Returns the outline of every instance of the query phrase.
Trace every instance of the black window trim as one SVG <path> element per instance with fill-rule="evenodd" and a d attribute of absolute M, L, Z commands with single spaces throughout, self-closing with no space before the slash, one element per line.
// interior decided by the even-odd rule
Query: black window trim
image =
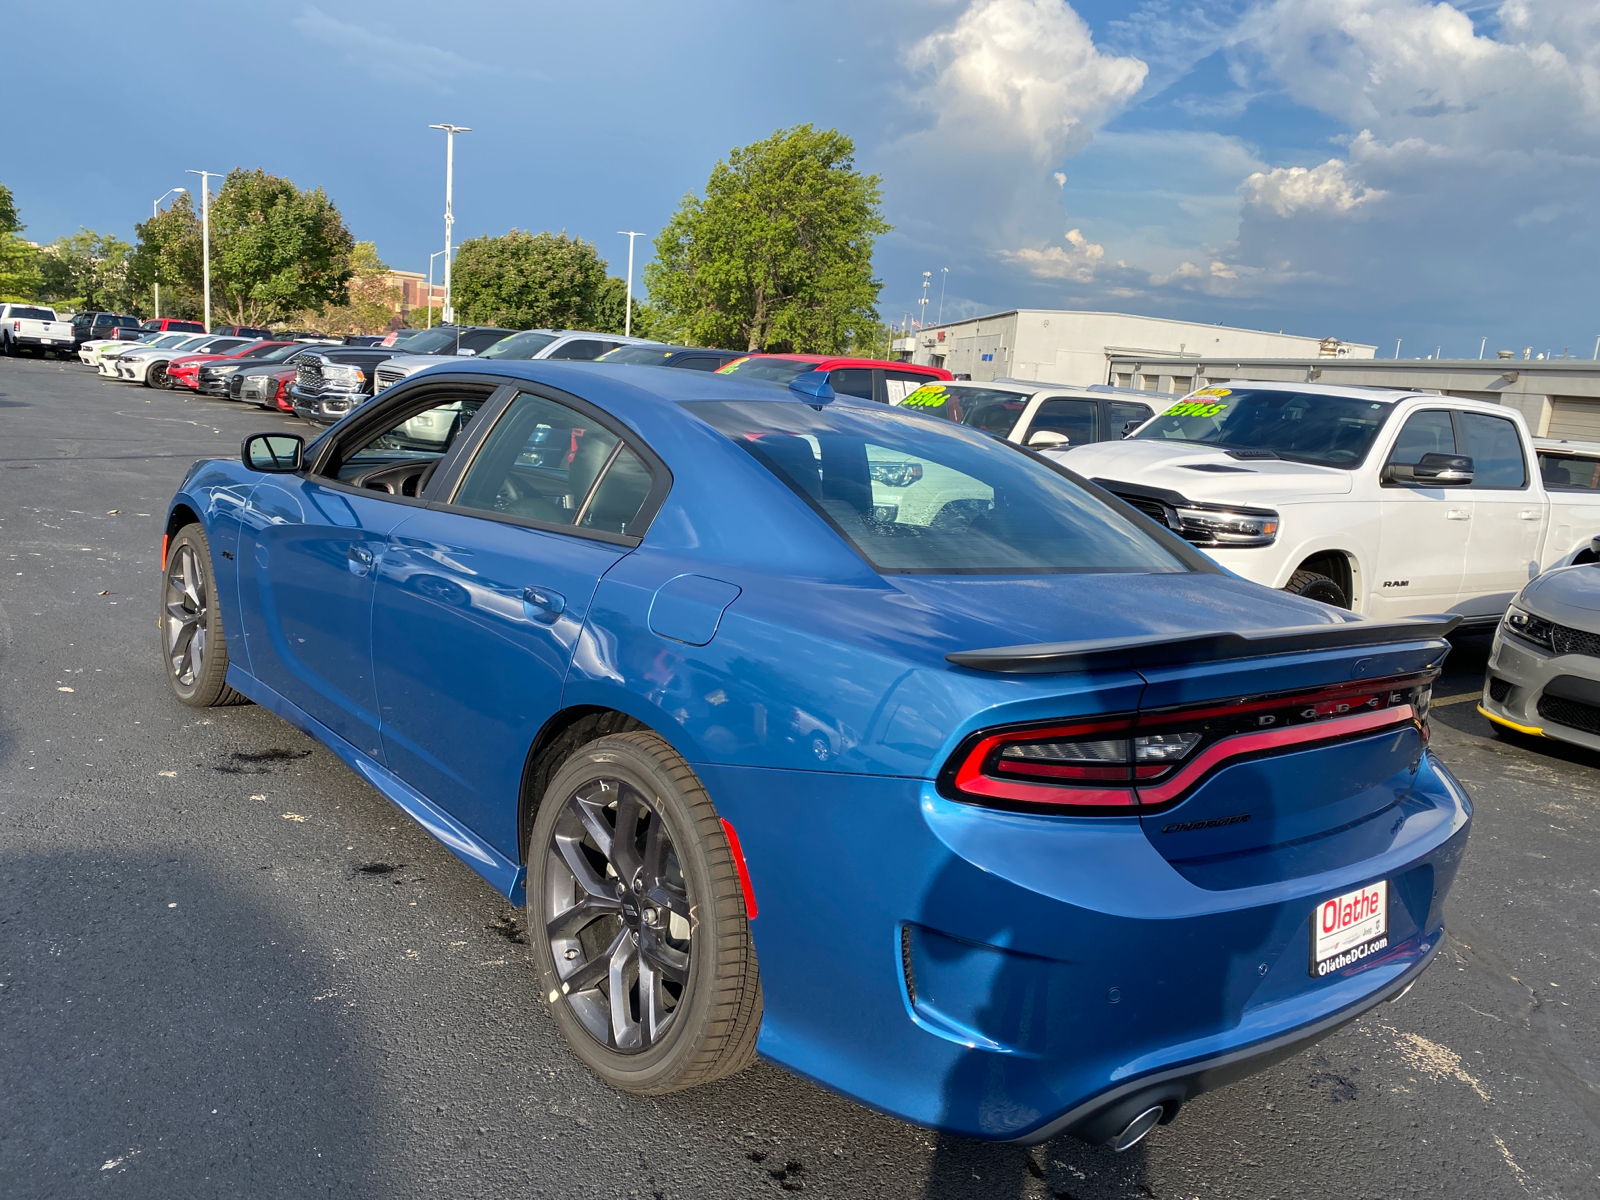
<path fill-rule="evenodd" d="M 1519 455 L 1523 466 L 1523 483 L 1518 487 L 1490 487 L 1486 485 L 1469 484 L 1462 490 L 1470 493 L 1476 491 L 1527 491 L 1531 485 L 1531 475 L 1522 438 L 1516 427 L 1515 422 L 1509 418 L 1495 414 L 1456 409 L 1450 409 L 1453 433 L 1455 437 L 1457 454 L 1461 454 L 1464 440 L 1460 417 L 1467 415 L 1481 416 L 1490 419 L 1504 421 L 1510 425 L 1517 442 Z"/>
<path fill-rule="evenodd" d="M 441 467 L 429 484 L 426 508 L 631 548 L 641 544 L 670 491 L 673 480 L 669 467 L 635 432 L 604 411 L 574 395 L 555 388 L 525 380 L 505 381 L 504 399 L 497 404 L 490 420 L 481 421 L 480 430 L 449 468 Z M 466 475 L 494 426 L 505 416 L 518 395 L 524 393 L 564 405 L 590 419 L 619 439 L 591 486 L 572 523 L 558 523 L 500 513 L 453 503 Z M 582 516 L 624 446 L 636 453 L 651 474 L 652 484 L 635 517 L 641 531 L 637 534 L 613 534 L 606 531 L 578 528 L 575 521 Z"/>
<path fill-rule="evenodd" d="M 391 393 L 385 393 L 382 405 L 365 405 L 348 427 L 341 423 L 337 437 L 326 438 L 318 449 L 313 462 L 299 474 L 303 479 L 334 490 L 393 502 L 410 507 L 429 507 L 429 499 L 449 476 L 469 445 L 482 437 L 481 429 L 461 438 L 438 460 L 439 464 L 421 495 L 413 497 L 381 492 L 352 484 L 326 473 L 338 466 L 342 447 L 371 436 L 393 421 L 395 412 L 411 407 L 414 402 L 423 402 L 412 415 L 426 411 L 439 394 L 457 392 L 464 385 L 485 395 L 478 417 L 496 413 L 508 400 L 515 390 L 500 380 L 485 380 L 480 376 L 433 377 L 393 398 L 398 403 L 391 403 Z"/>
<path fill-rule="evenodd" d="M 1447 407 L 1419 407 L 1408 414 L 1398 427 L 1385 453 L 1380 471 L 1380 487 L 1413 490 L 1438 487 L 1438 485 L 1381 478 L 1383 470 L 1393 464 L 1393 454 L 1406 426 L 1414 417 L 1427 413 L 1443 412 L 1450 417 L 1455 454 L 1461 455 L 1463 442 L 1463 433 L 1458 415 L 1474 415 L 1507 422 L 1516 434 L 1524 471 L 1524 478 L 1520 487 L 1479 487 L 1473 484 L 1447 490 L 1460 491 L 1469 495 L 1479 491 L 1528 491 L 1532 485 L 1532 477 L 1522 439 L 1512 418 L 1494 413 L 1486 413 Z"/>

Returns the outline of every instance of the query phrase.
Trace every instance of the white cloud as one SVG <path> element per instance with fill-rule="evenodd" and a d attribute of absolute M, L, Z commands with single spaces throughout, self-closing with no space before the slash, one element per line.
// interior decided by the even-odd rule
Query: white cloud
<path fill-rule="evenodd" d="M 1037 278 L 1066 279 L 1081 282 L 1091 282 L 1105 254 L 1103 246 L 1088 241 L 1079 229 L 1073 228 L 1065 234 L 1066 246 L 1051 245 L 1041 249 L 1031 248 L 1001 251 L 999 256 L 1005 261 L 1024 268 Z"/>
<path fill-rule="evenodd" d="M 1094 129 L 1132 100 L 1144 83 L 1148 68 L 1139 59 L 1105 54 L 1095 44 L 1088 28 L 1072 8 L 1059 0 L 975 0 L 953 23 L 926 36 L 909 51 L 910 64 L 930 72 L 933 78 L 920 94 L 921 105 L 933 113 L 938 132 L 987 145 L 997 142 L 1023 145 L 1037 162 L 1048 167 L 1088 142 Z"/>
<path fill-rule="evenodd" d="M 301 33 L 342 52 L 347 62 L 386 83 L 430 85 L 448 94 L 448 82 L 466 76 L 488 73 L 496 69 L 438 46 L 400 39 L 375 28 L 339 20 L 314 7 L 308 7 L 290 23 Z"/>
<path fill-rule="evenodd" d="M 1314 168 L 1292 167 L 1253 173 L 1244 180 L 1246 203 L 1259 210 L 1271 211 L 1281 217 L 1288 217 L 1298 212 L 1316 212 L 1334 215 L 1345 215 L 1386 195 L 1384 191 L 1363 186 L 1348 177 L 1346 163 L 1338 159 L 1331 159 Z"/>

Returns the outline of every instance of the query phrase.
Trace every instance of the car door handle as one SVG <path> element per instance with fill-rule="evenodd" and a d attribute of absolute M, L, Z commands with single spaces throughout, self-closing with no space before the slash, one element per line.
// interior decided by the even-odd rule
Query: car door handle
<path fill-rule="evenodd" d="M 1447 519 L 1455 521 L 1466 521 L 1471 519 L 1472 515 L 1470 510 L 1456 509 L 1451 509 L 1447 511 Z"/>
<path fill-rule="evenodd" d="M 1519 519 L 1526 521 L 1538 521 L 1542 519 L 1542 511 L 1533 509 L 1525 509 L 1518 512 Z"/>
<path fill-rule="evenodd" d="M 351 573 L 359 577 L 363 577 L 368 574 L 373 564 L 374 558 L 372 551 L 368 547 L 357 544 L 351 546 L 347 553 L 347 564 Z"/>
<path fill-rule="evenodd" d="M 566 600 L 561 594 L 551 589 L 539 587 L 529 587 L 524 589 L 522 597 L 525 615 L 531 620 L 549 624 L 554 623 L 565 610 Z"/>

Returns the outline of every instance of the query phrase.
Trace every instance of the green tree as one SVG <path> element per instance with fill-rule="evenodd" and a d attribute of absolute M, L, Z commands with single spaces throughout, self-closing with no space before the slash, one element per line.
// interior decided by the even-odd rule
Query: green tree
<path fill-rule="evenodd" d="M 38 294 L 44 300 L 63 303 L 79 310 L 130 311 L 135 307 L 134 286 L 130 276 L 130 261 L 134 247 L 112 235 L 104 235 L 81 228 L 78 233 L 62 237 L 39 250 L 37 262 L 42 279 Z"/>
<path fill-rule="evenodd" d="M 880 178 L 855 171 L 853 141 L 836 130 L 820 131 L 804 123 L 732 152 L 714 167 L 702 200 L 689 193 L 656 241 L 656 258 L 643 272 L 648 291 L 664 330 L 694 344 L 836 353 L 847 349 L 862 328 L 877 325 L 876 302 L 882 284 L 871 275 L 874 240 L 891 229 L 880 217 Z"/>
<path fill-rule="evenodd" d="M 608 276 L 602 283 L 598 292 L 591 321 L 584 327 L 598 332 L 621 333 L 630 328 L 624 321 L 627 299 L 627 285 L 623 279 Z M 632 302 L 631 335 L 637 337 L 653 337 L 656 333 L 657 315 L 649 304 L 641 302 L 636 295 Z"/>
<path fill-rule="evenodd" d="M 25 300 L 36 299 L 43 280 L 38 267 L 38 248 L 24 240 L 20 235 L 24 227 L 20 220 L 11 191 L 0 183 L 0 300 L 14 299 Z"/>
<path fill-rule="evenodd" d="M 213 308 L 238 324 L 257 325 L 278 321 L 296 311 L 331 304 L 345 304 L 354 240 L 342 217 L 321 188 L 303 192 L 290 181 L 258 170 L 235 169 L 228 174 L 211 208 Z"/>
<path fill-rule="evenodd" d="M 134 227 L 138 241 L 130 261 L 129 272 L 131 283 L 141 298 L 150 294 L 153 285 L 160 284 L 162 316 L 198 318 L 203 315 L 203 285 L 201 223 L 188 194 L 183 194 L 166 210 Z"/>
<path fill-rule="evenodd" d="M 462 243 L 453 265 L 452 285 L 458 321 L 512 328 L 600 328 L 594 323 L 600 318 L 607 287 L 607 264 L 590 241 L 548 232 L 536 234 L 513 229 L 503 236 L 470 239 Z M 618 331 L 620 327 L 621 303 L 615 303 Z"/>
<path fill-rule="evenodd" d="M 399 309 L 402 291 L 390 274 L 391 268 L 380 259 L 373 242 L 356 242 L 349 258 L 350 279 L 347 285 L 346 303 L 326 305 L 318 310 L 306 310 L 292 315 L 291 324 L 317 329 L 331 336 L 378 333 L 386 330 Z"/>

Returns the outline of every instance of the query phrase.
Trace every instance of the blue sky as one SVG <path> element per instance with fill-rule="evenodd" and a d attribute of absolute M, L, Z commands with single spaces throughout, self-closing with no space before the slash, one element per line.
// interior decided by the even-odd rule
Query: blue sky
<path fill-rule="evenodd" d="M 884 317 L 915 311 L 921 274 L 949 269 L 946 317 L 1024 306 L 1111 309 L 1362 340 L 1405 355 L 1476 356 L 1479 345 L 1591 356 L 1600 327 L 1593 282 L 1600 186 L 1600 6 L 1589 0 L 1424 4 L 1409 0 L 1302 0 L 1112 3 L 1095 0 L 950 0 L 742 4 L 340 3 L 239 7 L 169 2 L 151 10 L 95 3 L 17 7 L 8 14 L 8 111 L 32 114 L 11 123 L 0 169 L 37 241 L 86 227 L 127 236 L 165 188 L 193 183 L 186 168 L 260 167 L 329 192 L 354 231 L 397 267 L 422 270 L 442 239 L 443 138 L 428 123 L 472 125 L 457 142 L 456 237 L 558 228 L 594 240 L 620 275 L 627 259 L 619 228 L 654 232 L 727 150 L 803 120 L 840 128 L 856 139 L 859 165 L 884 176 L 885 216 L 897 227 L 878 248 Z"/>

